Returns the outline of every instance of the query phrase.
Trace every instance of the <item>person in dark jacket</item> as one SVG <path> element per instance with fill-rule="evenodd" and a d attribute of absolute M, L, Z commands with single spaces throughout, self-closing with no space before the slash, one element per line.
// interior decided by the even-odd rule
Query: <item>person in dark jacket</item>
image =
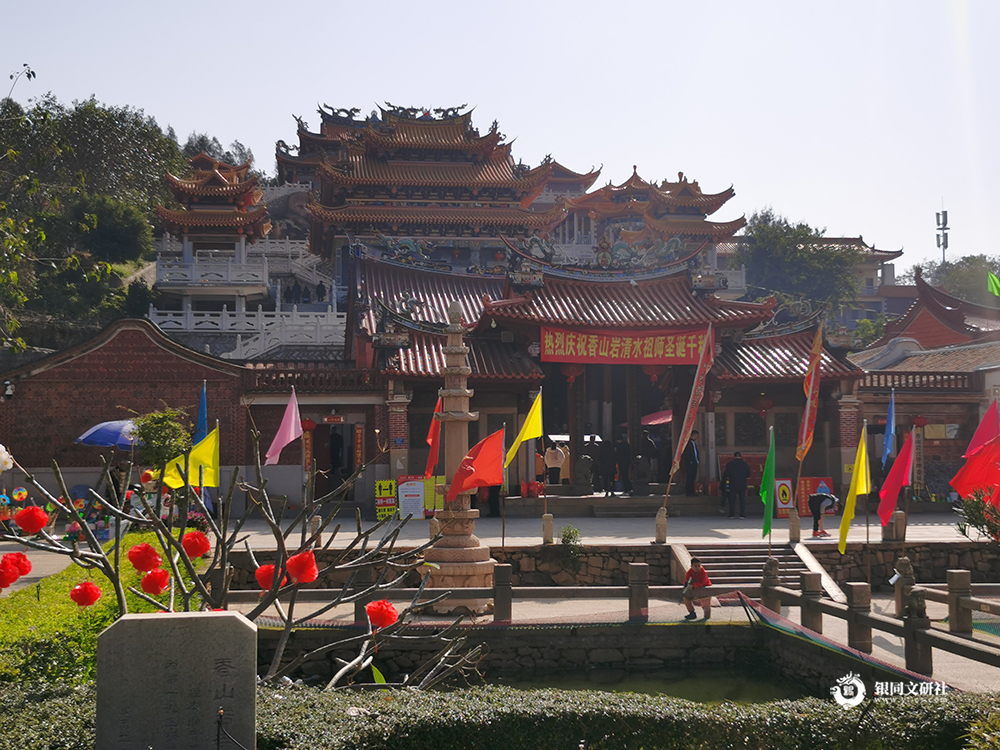
<path fill-rule="evenodd" d="M 630 477 L 630 472 L 633 456 L 633 452 L 631 447 L 624 435 L 620 435 L 615 444 L 614 452 L 619 478 L 622 483 L 622 492 L 630 495 L 633 489 Z"/>
<path fill-rule="evenodd" d="M 682 462 L 685 468 L 685 490 L 687 496 L 695 496 L 695 482 L 698 474 L 698 470 L 700 462 L 696 441 L 699 434 L 696 430 L 691 432 L 690 438 L 684 449 L 682 456 Z"/>
<path fill-rule="evenodd" d="M 602 485 L 605 492 L 605 497 L 613 497 L 616 466 L 615 463 L 615 454 L 614 447 L 609 439 L 602 439 L 599 449 L 599 467 Z"/>
<path fill-rule="evenodd" d="M 751 475 L 751 469 L 749 465 L 742 457 L 741 452 L 735 452 L 733 459 L 727 463 L 723 474 L 723 482 L 728 481 L 729 493 L 729 518 L 734 518 L 737 499 L 739 506 L 739 515 L 740 519 L 745 519 L 745 501 L 748 481 Z"/>

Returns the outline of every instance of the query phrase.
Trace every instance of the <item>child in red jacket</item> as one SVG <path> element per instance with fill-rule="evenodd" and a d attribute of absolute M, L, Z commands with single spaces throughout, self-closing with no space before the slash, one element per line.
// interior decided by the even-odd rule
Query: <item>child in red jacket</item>
<path fill-rule="evenodd" d="M 684 590 L 683 595 L 684 603 L 689 613 L 684 619 L 689 621 L 696 619 L 695 604 L 703 607 L 705 620 L 709 619 L 711 614 L 711 597 L 701 598 L 697 596 L 699 590 L 712 585 L 707 572 L 702 566 L 699 559 L 692 557 L 691 562 L 691 568 L 687 571 L 684 581 Z"/>

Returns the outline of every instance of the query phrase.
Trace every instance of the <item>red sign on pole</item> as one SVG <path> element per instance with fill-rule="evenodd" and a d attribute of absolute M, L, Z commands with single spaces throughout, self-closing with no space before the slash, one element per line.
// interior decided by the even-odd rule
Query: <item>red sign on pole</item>
<path fill-rule="evenodd" d="M 636 364 L 697 364 L 707 329 L 700 327 L 673 328 L 664 330 L 578 331 L 568 329 L 543 326 L 541 330 L 541 360 L 546 361 L 576 363 Z"/>

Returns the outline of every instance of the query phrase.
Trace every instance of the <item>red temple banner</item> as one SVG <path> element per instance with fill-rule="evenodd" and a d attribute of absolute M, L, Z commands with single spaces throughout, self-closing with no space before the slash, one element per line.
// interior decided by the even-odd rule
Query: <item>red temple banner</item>
<path fill-rule="evenodd" d="M 705 328 L 697 327 L 645 330 L 589 330 L 585 332 L 562 328 L 542 326 L 541 331 L 541 360 L 555 362 L 625 364 L 697 364 L 706 332 Z"/>
<path fill-rule="evenodd" d="M 710 323 L 706 331 L 702 334 L 703 344 L 699 353 L 698 365 L 687 408 L 676 448 L 670 475 L 671 479 L 679 469 L 682 457 L 693 430 L 694 424 L 704 393 L 707 375 L 713 364 L 715 356 L 714 345 L 714 333 Z"/>

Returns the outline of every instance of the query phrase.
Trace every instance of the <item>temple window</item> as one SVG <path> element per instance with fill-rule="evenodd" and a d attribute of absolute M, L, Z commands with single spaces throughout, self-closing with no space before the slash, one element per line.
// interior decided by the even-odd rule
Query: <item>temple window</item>
<path fill-rule="evenodd" d="M 796 413 L 778 412 L 774 414 L 775 439 L 776 445 L 782 447 L 794 447 L 798 443 L 799 415 Z"/>
<path fill-rule="evenodd" d="M 734 419 L 735 445 L 743 447 L 762 446 L 766 445 L 766 424 L 765 419 L 755 412 L 735 412 Z"/>

